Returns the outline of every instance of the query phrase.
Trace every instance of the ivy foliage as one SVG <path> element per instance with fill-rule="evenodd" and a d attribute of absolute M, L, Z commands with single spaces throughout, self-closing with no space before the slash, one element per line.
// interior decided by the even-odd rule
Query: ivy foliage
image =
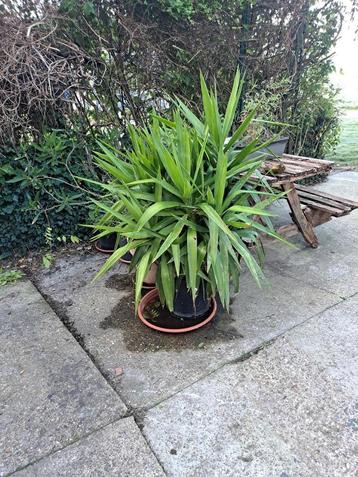
<path fill-rule="evenodd" d="M 52 131 L 44 135 L 41 142 L 37 143 L 25 144 L 17 148 L 3 147 L 0 152 L 0 186 L 1 190 L 0 209 L 0 225 L 2 232 L 0 236 L 0 249 L 2 258 L 15 253 L 22 254 L 29 250 L 46 245 L 46 231 L 48 227 L 52 228 L 54 237 L 66 235 L 79 235 L 84 238 L 87 232 L 78 227 L 78 223 L 87 221 L 90 210 L 88 194 L 95 191 L 89 191 L 87 184 L 85 189 L 75 176 L 88 177 L 97 177 L 87 158 L 87 150 L 88 144 L 80 141 L 78 135 L 71 135 L 64 131 Z"/>

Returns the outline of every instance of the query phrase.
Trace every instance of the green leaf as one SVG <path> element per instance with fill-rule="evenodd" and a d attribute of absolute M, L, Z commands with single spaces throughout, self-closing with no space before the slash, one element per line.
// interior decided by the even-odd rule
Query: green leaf
<path fill-rule="evenodd" d="M 206 250 L 207 252 L 206 246 L 204 242 L 202 242 L 198 245 L 197 262 L 197 266 L 198 274 L 201 269 L 206 255 Z"/>
<path fill-rule="evenodd" d="M 141 291 L 144 279 L 148 272 L 149 266 L 149 261 L 151 253 L 150 251 L 147 251 L 143 256 L 139 262 L 137 268 L 136 272 L 135 293 L 135 301 L 136 307 L 137 307 L 141 297 Z"/>
<path fill-rule="evenodd" d="M 179 278 L 180 272 L 180 246 L 177 244 L 172 244 L 171 248 L 174 262 L 176 274 Z"/>
<path fill-rule="evenodd" d="M 211 266 L 212 263 L 216 261 L 218 246 L 218 234 L 219 230 L 217 225 L 213 220 L 213 219 L 209 217 L 209 255 L 207 265 L 207 269 L 209 270 Z"/>
<path fill-rule="evenodd" d="M 71 242 L 75 244 L 78 244 L 80 241 L 79 237 L 75 236 L 76 235 L 71 235 L 70 238 Z"/>
<path fill-rule="evenodd" d="M 257 108 L 255 108 L 250 112 L 249 112 L 245 119 L 244 119 L 240 125 L 235 131 L 230 139 L 226 145 L 225 144 L 224 151 L 226 152 L 241 138 L 251 123 L 256 113 Z"/>
<path fill-rule="evenodd" d="M 243 242 L 232 232 L 221 218 L 217 213 L 210 205 L 206 204 L 201 204 L 200 207 L 217 225 L 231 240 L 234 247 L 241 255 L 247 265 L 250 272 L 259 284 L 263 276 L 261 269 L 252 255 Z"/>
<path fill-rule="evenodd" d="M 107 260 L 96 275 L 95 276 L 93 280 L 97 280 L 101 277 L 116 264 L 125 253 L 132 249 L 135 249 L 140 246 L 147 242 L 143 240 L 144 241 L 128 241 L 124 246 L 117 249 Z"/>
<path fill-rule="evenodd" d="M 176 98 L 176 99 L 178 106 L 188 120 L 194 127 L 196 131 L 198 131 L 201 136 L 204 136 L 205 134 L 206 127 L 204 123 L 184 104 L 179 98 Z"/>
<path fill-rule="evenodd" d="M 187 217 L 186 215 L 176 223 L 172 231 L 165 240 L 153 260 L 154 261 L 155 261 L 165 252 L 166 252 L 173 243 L 179 236 L 184 226 L 184 222 Z"/>
<path fill-rule="evenodd" d="M 216 209 L 221 210 L 222 205 L 226 186 L 227 184 L 227 156 L 220 149 L 215 173 L 215 186 L 214 193 Z"/>
<path fill-rule="evenodd" d="M 258 206 L 257 207 L 251 206 L 253 207 L 249 206 L 233 205 L 227 209 L 227 212 L 233 211 L 234 212 L 238 212 L 242 213 L 247 214 L 253 217 L 255 215 L 265 216 L 272 217 L 276 215 L 272 213 L 264 210 Z"/>
<path fill-rule="evenodd" d="M 173 312 L 174 290 L 175 287 L 174 284 L 175 283 L 173 269 L 172 265 L 168 263 L 166 255 L 164 254 L 161 259 L 160 264 L 161 284 L 162 282 L 163 292 L 165 297 L 165 301 L 169 311 Z"/>
<path fill-rule="evenodd" d="M 53 255 L 50 253 L 46 253 L 48 254 L 43 255 L 42 259 L 42 263 L 44 267 L 48 269 L 52 266 L 54 259 Z"/>
<path fill-rule="evenodd" d="M 140 230 L 144 227 L 152 217 L 158 214 L 162 211 L 168 209 L 179 207 L 182 207 L 182 203 L 173 201 L 163 201 L 154 204 L 149 207 L 144 213 L 138 222 L 137 229 Z"/>
<path fill-rule="evenodd" d="M 196 295 L 197 268 L 197 236 L 196 231 L 192 229 L 188 229 L 187 234 L 187 252 L 189 277 L 188 285 L 192 292 L 193 301 Z"/>
<path fill-rule="evenodd" d="M 121 214 L 117 211 L 115 207 L 110 207 L 105 204 L 101 202 L 99 202 L 93 199 L 91 199 L 92 202 L 105 211 L 108 212 L 109 216 L 113 218 L 117 218 L 120 222 L 123 222 L 128 224 L 132 223 L 133 225 L 133 222 L 127 215 Z"/>
<path fill-rule="evenodd" d="M 220 142 L 220 135 L 216 119 L 217 117 L 215 112 L 214 101 L 209 92 L 202 73 L 200 73 L 200 81 L 202 98 L 204 110 L 205 118 L 205 123 L 209 128 L 212 138 L 215 142 L 216 147 L 219 149 L 221 145 Z"/>
<path fill-rule="evenodd" d="M 231 231 L 213 207 L 206 203 L 203 203 L 199 205 L 199 206 L 208 217 L 224 232 L 234 240 L 235 240 L 235 237 Z"/>
<path fill-rule="evenodd" d="M 242 81 L 240 81 L 240 72 L 238 69 L 235 76 L 233 85 L 230 96 L 228 101 L 224 119 L 223 128 L 223 134 L 225 137 L 229 134 L 235 115 L 240 97 L 240 92 L 242 88 Z"/>

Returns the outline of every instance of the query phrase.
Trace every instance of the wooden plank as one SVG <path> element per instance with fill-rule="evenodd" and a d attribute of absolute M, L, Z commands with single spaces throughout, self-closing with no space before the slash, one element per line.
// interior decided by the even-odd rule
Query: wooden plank
<path fill-rule="evenodd" d="M 298 161 L 305 161 L 333 167 L 334 163 L 334 161 L 325 160 L 321 159 L 313 158 L 302 156 L 298 156 L 290 154 L 284 154 L 283 153 L 282 158 L 294 159 Z"/>
<path fill-rule="evenodd" d="M 331 206 L 341 210 L 349 212 L 351 211 L 351 207 L 339 202 L 336 200 L 329 199 L 323 196 L 322 196 L 315 194 L 310 193 L 312 192 L 298 190 L 296 186 L 296 189 L 300 198 L 302 203 L 302 198 L 305 198 L 322 204 L 325 205 Z"/>
<path fill-rule="evenodd" d="M 317 168 L 313 168 L 304 163 L 294 163 L 283 161 L 268 160 L 264 162 L 263 167 L 265 170 L 269 170 L 278 166 L 279 165 L 283 165 L 285 169 L 284 171 L 275 175 L 279 176 L 288 175 L 286 174 L 293 175 L 300 174 L 308 172 L 310 173 L 314 172 Z"/>
<path fill-rule="evenodd" d="M 317 226 L 327 222 L 331 220 L 332 216 L 328 212 L 328 214 L 318 210 L 314 210 L 307 207 L 304 211 L 306 218 L 311 222 L 313 226 Z M 293 223 L 281 226 L 275 231 L 280 235 L 285 238 L 289 238 L 294 236 L 301 232 L 297 225 Z M 265 241 L 271 241 L 276 239 L 265 235 L 264 237 Z"/>
<path fill-rule="evenodd" d="M 300 202 L 303 204 L 307 205 L 312 208 L 328 212 L 332 215 L 339 217 L 345 215 L 347 215 L 350 211 L 351 210 L 346 211 L 338 208 L 327 205 L 322 204 L 314 200 L 312 200 L 302 197 L 300 197 Z"/>
<path fill-rule="evenodd" d="M 305 179 L 308 177 L 314 176 L 323 173 L 327 173 L 330 171 L 328 170 L 322 170 L 316 171 L 309 170 L 298 175 L 292 176 L 288 174 L 284 174 L 275 176 L 271 176 L 271 185 L 276 187 L 277 186 L 281 186 L 284 184 L 289 184 L 295 182 L 299 180 Z"/>
<path fill-rule="evenodd" d="M 356 208 L 358 208 L 358 202 L 352 200 L 337 196 L 324 192 L 318 190 L 295 184 L 296 189 L 297 191 L 308 192 L 316 196 L 319 196 L 334 200 L 355 209 Z"/>
<path fill-rule="evenodd" d="M 299 166 L 290 164 L 283 163 L 285 168 L 285 172 L 282 174 L 286 173 L 287 174 L 293 173 L 291 174 L 300 174 L 309 170 Z M 310 170 L 312 169 L 308 169 Z"/>
<path fill-rule="evenodd" d="M 323 164 L 318 164 L 315 162 L 313 163 L 308 160 L 300 161 L 302 160 L 293 159 L 286 157 L 282 157 L 282 159 L 281 159 L 284 164 L 288 164 L 297 165 L 305 169 L 314 167 L 312 168 L 323 167 L 321 166 L 327 167 L 327 165 Z"/>
<path fill-rule="evenodd" d="M 304 213 L 308 220 L 311 222 L 313 226 L 317 226 L 327 222 L 331 220 L 332 216 L 329 212 L 325 211 L 321 211 L 316 209 L 312 209 L 308 207 L 306 207 L 304 211 Z"/>
<path fill-rule="evenodd" d="M 282 189 L 287 192 L 287 200 L 292 213 L 292 216 L 295 222 L 301 231 L 303 236 L 308 243 L 315 249 L 318 245 L 318 240 L 316 236 L 312 225 L 307 219 L 302 209 L 299 197 L 293 183 L 289 184 L 285 183 L 287 184 L 282 184 Z"/>
<path fill-rule="evenodd" d="M 267 175 L 264 173 L 262 173 L 263 178 L 271 185 L 275 182 L 276 177 L 274 176 Z M 252 182 L 257 182 L 259 178 L 260 181 L 261 179 L 254 175 L 252 175 L 251 177 L 250 175 L 250 180 L 254 181 Z"/>
<path fill-rule="evenodd" d="M 328 168 L 330 166 L 323 164 L 312 163 L 308 161 L 303 161 L 291 160 L 284 158 L 283 157 L 282 161 L 286 166 L 299 167 L 302 171 L 309 170 L 319 170 L 323 168 L 324 169 Z"/>
<path fill-rule="evenodd" d="M 281 159 L 268 159 L 264 163 L 262 172 L 268 177 L 270 177 L 269 181 L 272 185 L 279 186 L 283 185 L 285 183 L 296 181 L 320 174 L 329 173 L 334 163 L 331 161 L 284 154 Z M 285 172 L 278 174 L 270 174 L 267 172 L 273 164 L 278 164 L 283 163 L 286 168 Z"/>

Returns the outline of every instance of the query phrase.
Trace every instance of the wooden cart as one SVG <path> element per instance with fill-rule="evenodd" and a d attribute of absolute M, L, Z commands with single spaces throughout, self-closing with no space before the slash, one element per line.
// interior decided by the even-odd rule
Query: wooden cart
<path fill-rule="evenodd" d="M 329 221 L 333 217 L 338 217 L 349 214 L 353 210 L 358 208 L 358 203 L 350 200 L 296 184 L 296 181 L 322 174 L 330 173 L 334 163 L 330 161 L 284 154 L 280 160 L 274 160 L 266 161 L 264 167 L 266 180 L 273 187 L 281 188 L 282 190 L 287 192 L 286 198 L 291 211 L 292 223 L 281 227 L 276 231 L 284 237 L 290 237 L 297 233 L 301 233 L 306 241 L 315 249 L 318 245 L 318 240 L 313 227 Z M 268 171 L 276 164 L 283 164 L 285 170 L 281 173 L 273 175 Z"/>

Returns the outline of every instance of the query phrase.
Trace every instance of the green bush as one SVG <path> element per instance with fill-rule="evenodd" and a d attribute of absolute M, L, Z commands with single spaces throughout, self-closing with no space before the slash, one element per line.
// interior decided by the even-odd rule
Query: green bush
<path fill-rule="evenodd" d="M 3 258 L 14 253 L 24 254 L 29 250 L 45 245 L 45 233 L 47 227 L 52 227 L 52 237 L 76 235 L 82 238 L 86 238 L 88 232 L 77 225 L 86 221 L 90 212 L 89 195 L 94 189 L 89 190 L 88 184 L 84 187 L 74 176 L 97 177 L 91 162 L 91 158 L 87 151 L 93 147 L 94 141 L 74 135 L 76 134 L 58 130 L 46 133 L 40 143 L 33 143 L 23 144 L 18 148 L 4 147 L 0 148 L 0 185 L 1 189 L 0 206 L 0 223 L 2 232 L 0 238 L 0 256 Z"/>

